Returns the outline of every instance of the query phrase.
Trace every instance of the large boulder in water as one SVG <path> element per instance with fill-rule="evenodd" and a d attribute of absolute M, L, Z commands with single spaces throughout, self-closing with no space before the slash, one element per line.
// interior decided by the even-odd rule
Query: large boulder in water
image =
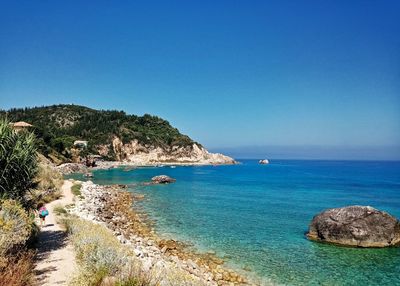
<path fill-rule="evenodd" d="M 176 180 L 168 176 L 164 175 L 158 175 L 160 176 L 156 176 L 152 178 L 152 183 L 157 184 L 166 184 L 175 182 Z"/>
<path fill-rule="evenodd" d="M 348 246 L 361 247 L 377 247 L 400 246 L 400 221 L 387 213 L 368 206 L 348 206 L 348 207 L 329 209 L 322 212 L 314 217 L 309 227 L 307 237 L 312 240 L 337 244 Z"/>

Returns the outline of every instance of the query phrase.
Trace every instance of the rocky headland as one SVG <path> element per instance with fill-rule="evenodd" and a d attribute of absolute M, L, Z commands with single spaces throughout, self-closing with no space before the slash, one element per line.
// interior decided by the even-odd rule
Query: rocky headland
<path fill-rule="evenodd" d="M 189 275 L 197 285 L 251 285 L 251 283 L 241 275 L 234 271 L 223 266 L 224 261 L 216 256 L 212 253 L 204 253 L 200 254 L 190 250 L 184 243 L 170 239 L 163 239 L 158 237 L 151 226 L 152 224 L 140 210 L 136 210 L 132 206 L 134 202 L 143 199 L 143 195 L 136 195 L 126 191 L 124 186 L 102 186 L 94 184 L 91 181 L 82 183 L 81 196 L 77 201 L 72 212 L 81 218 L 105 225 L 109 229 L 113 232 L 121 243 L 131 246 L 137 257 L 142 263 L 145 271 L 168 272 L 179 272 L 173 275 Z"/>
<path fill-rule="evenodd" d="M 43 141 L 38 151 L 47 157 L 56 164 L 67 163 L 91 162 L 87 155 L 99 157 L 107 161 L 115 161 L 139 165 L 170 164 L 196 164 L 203 165 L 226 164 L 235 164 L 234 160 L 226 155 L 208 152 L 202 145 L 181 132 L 167 121 L 159 117 L 146 114 L 142 116 L 130 115 L 122 111 L 110 110 L 97 110 L 82 106 L 64 104 L 31 108 L 15 109 L 7 111 L 0 110 L 0 114 L 6 114 L 13 122 L 22 121 L 28 123 L 39 139 Z"/>
<path fill-rule="evenodd" d="M 158 146 L 147 144 L 142 144 L 137 140 L 133 140 L 127 143 L 123 143 L 119 137 L 115 136 L 110 144 L 98 146 L 98 153 L 103 156 L 107 156 L 112 152 L 116 156 L 117 161 L 139 165 L 170 164 L 181 164 L 194 165 L 192 164 L 205 165 L 232 164 L 236 163 L 234 159 L 225 155 L 217 153 L 211 153 L 201 146 L 195 143 L 191 145 L 183 146 L 174 145 Z"/>
<path fill-rule="evenodd" d="M 387 213 L 368 206 L 348 206 L 348 207 L 329 209 L 315 216 L 310 225 L 307 237 L 312 240 L 348 246 L 359 247 L 377 247 L 400 246 L 400 221 L 394 217 Z"/>
<path fill-rule="evenodd" d="M 159 147 L 155 148 L 151 147 L 145 148 L 136 148 L 137 147 L 135 142 L 131 142 L 130 144 L 126 144 L 112 152 L 116 152 L 118 161 L 97 160 L 94 167 L 89 167 L 81 162 L 75 162 L 63 163 L 55 167 L 60 172 L 64 174 L 79 173 L 87 173 L 94 170 L 105 169 L 109 169 L 122 166 L 131 167 L 157 166 L 164 165 L 172 166 L 177 165 L 181 166 L 200 165 L 225 165 L 238 164 L 234 159 L 219 153 L 211 153 L 202 147 L 193 144 L 193 149 L 186 147 L 176 148 L 174 152 L 170 152 L 170 150 L 165 150 Z M 108 148 L 110 146 L 104 146 L 98 150 L 101 152 L 110 152 Z M 130 148 L 135 145 L 135 148 Z M 108 151 L 104 151 L 106 148 Z"/>

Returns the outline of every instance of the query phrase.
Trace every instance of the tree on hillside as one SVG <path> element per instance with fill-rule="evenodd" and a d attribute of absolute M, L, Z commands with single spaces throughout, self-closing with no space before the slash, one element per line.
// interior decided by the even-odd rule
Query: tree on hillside
<path fill-rule="evenodd" d="M 34 180 L 38 170 L 37 152 L 35 144 L 35 138 L 33 134 L 23 130 L 19 132 L 15 131 L 6 120 L 0 119 L 0 199 L 13 199 L 19 201 L 23 204 L 27 204 L 25 199 L 27 192 L 36 186 Z"/>

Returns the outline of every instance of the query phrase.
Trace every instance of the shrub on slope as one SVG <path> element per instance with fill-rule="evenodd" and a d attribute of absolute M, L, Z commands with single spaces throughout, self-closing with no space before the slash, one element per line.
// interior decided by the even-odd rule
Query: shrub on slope
<path fill-rule="evenodd" d="M 32 250 L 27 250 L 26 245 L 27 241 L 33 236 L 37 230 L 32 219 L 18 202 L 11 200 L 5 200 L 0 202 L 0 286 L 28 286 L 33 285 L 34 253 Z"/>
<path fill-rule="evenodd" d="M 13 250 L 20 248 L 24 246 L 26 242 L 31 236 L 33 228 L 33 220 L 28 215 L 18 202 L 11 200 L 5 200 L 0 202 L 0 257 L 4 258 L 8 254 Z"/>
<path fill-rule="evenodd" d="M 34 179 L 37 173 L 37 156 L 34 135 L 31 133 L 23 131 L 19 132 L 15 131 L 6 120 L 0 120 L 0 168 L 1 172 L 0 181 L 0 199 L 13 199 L 26 204 L 25 196 L 28 191 L 35 187 Z"/>
<path fill-rule="evenodd" d="M 120 244 L 110 231 L 103 226 L 75 218 L 65 219 L 65 223 L 75 249 L 76 256 L 80 271 L 74 280 L 73 285 L 91 286 L 100 285 L 121 285 L 146 286 L 157 285 L 148 275 L 141 271 L 140 262 L 135 259 L 131 251 L 126 247 Z M 130 281 L 130 284 L 123 283 Z"/>

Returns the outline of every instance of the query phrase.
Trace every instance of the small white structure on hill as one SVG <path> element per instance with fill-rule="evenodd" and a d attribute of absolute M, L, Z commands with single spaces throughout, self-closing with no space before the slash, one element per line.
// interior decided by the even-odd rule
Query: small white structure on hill
<path fill-rule="evenodd" d="M 74 141 L 73 145 L 76 147 L 83 148 L 87 148 L 88 141 L 81 140 L 78 140 Z"/>
<path fill-rule="evenodd" d="M 33 125 L 30 124 L 23 121 L 18 121 L 20 122 L 10 123 L 10 124 L 13 128 L 14 129 L 17 131 L 23 130 L 33 126 Z"/>

